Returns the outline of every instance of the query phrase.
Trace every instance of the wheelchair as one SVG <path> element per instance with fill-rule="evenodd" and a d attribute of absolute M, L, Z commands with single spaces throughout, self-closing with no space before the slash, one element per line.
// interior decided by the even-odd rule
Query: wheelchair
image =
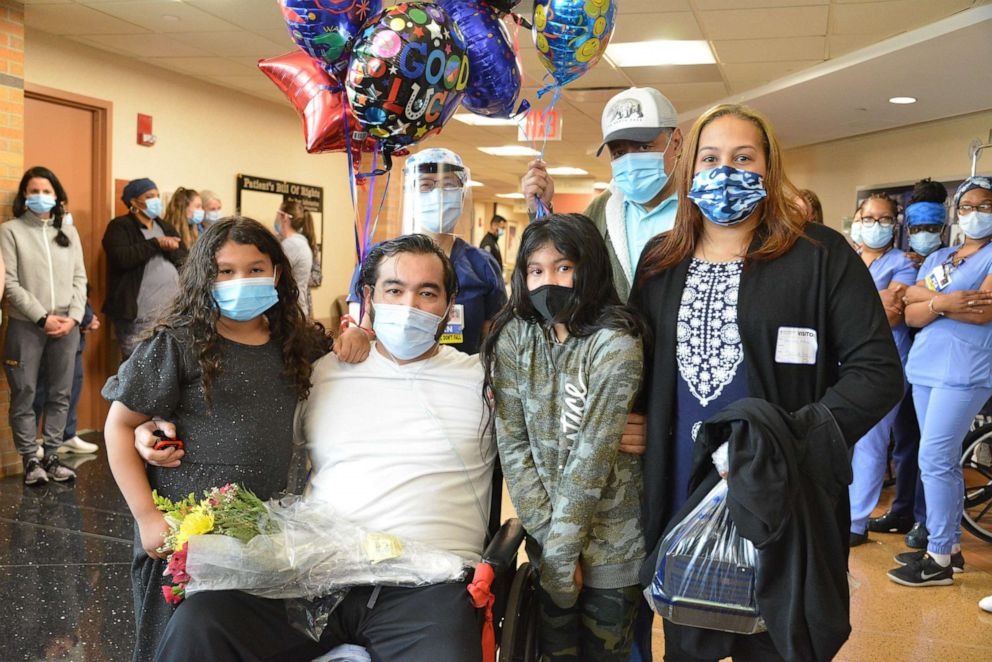
<path fill-rule="evenodd" d="M 961 524 L 963 528 L 982 540 L 992 543 L 992 422 L 985 422 L 969 432 L 963 442 L 963 450 L 960 464 L 963 472 L 965 488 L 964 507 Z"/>
<path fill-rule="evenodd" d="M 496 648 L 495 653 L 500 662 L 533 662 L 539 659 L 538 640 L 539 609 L 536 588 L 536 567 L 528 561 L 518 565 L 518 553 L 525 539 L 525 531 L 519 519 L 511 518 L 500 524 L 501 518 L 503 476 L 498 463 L 494 470 L 488 541 L 479 564 L 492 567 L 493 579 L 490 590 L 493 596 L 492 617 Z M 319 662 L 326 660 L 357 661 L 369 658 L 361 656 L 365 649 L 352 645 L 344 645 L 312 661 Z M 484 645 L 483 660 L 487 659 Z M 348 653 L 352 651 L 357 652 L 353 657 Z"/>

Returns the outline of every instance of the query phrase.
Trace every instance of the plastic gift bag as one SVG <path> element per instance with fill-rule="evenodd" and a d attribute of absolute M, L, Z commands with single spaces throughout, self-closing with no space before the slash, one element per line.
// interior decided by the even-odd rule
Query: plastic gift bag
<path fill-rule="evenodd" d="M 746 634 L 765 631 L 765 623 L 758 613 L 755 595 L 755 571 L 757 563 L 757 553 L 752 543 L 740 535 L 730 516 L 726 501 L 728 488 L 726 480 L 721 480 L 693 510 L 665 536 L 661 543 L 653 581 L 643 593 L 652 609 L 664 618 L 676 624 Z"/>
<path fill-rule="evenodd" d="M 186 587 L 187 596 L 203 590 L 240 590 L 264 598 L 319 598 L 350 587 L 364 585 L 421 586 L 461 580 L 465 575 L 468 562 L 455 554 L 382 532 L 367 531 L 339 517 L 327 503 L 301 498 L 288 498 L 267 503 L 268 519 L 258 530 L 271 532 L 257 535 L 246 543 L 225 535 L 196 535 L 190 537 L 187 546 L 186 571 L 191 577 Z"/>

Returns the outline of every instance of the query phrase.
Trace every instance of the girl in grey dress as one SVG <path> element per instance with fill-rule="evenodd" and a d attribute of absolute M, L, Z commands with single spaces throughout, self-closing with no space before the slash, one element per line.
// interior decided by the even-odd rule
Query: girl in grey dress
<path fill-rule="evenodd" d="M 195 244 L 181 275 L 180 291 L 170 313 L 106 384 L 102 395 L 113 402 L 105 428 L 109 461 L 115 478 L 136 520 L 132 576 L 137 634 L 133 660 L 151 660 L 173 609 L 162 595 L 164 555 L 156 551 L 168 526 L 151 501 L 152 489 L 173 500 L 236 481 L 265 499 L 285 489 L 292 451 L 293 416 L 297 402 L 306 397 L 310 387 L 311 362 L 330 350 L 331 341 L 320 326 L 307 320 L 298 303 L 298 289 L 287 260 L 276 239 L 263 225 L 249 219 L 225 219 L 210 227 Z M 154 416 L 174 422 L 186 453 L 178 468 L 145 467 L 134 447 L 134 429 Z"/>

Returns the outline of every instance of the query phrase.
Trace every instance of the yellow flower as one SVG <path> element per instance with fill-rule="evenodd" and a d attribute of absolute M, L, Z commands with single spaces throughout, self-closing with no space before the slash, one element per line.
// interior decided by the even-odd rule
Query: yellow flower
<path fill-rule="evenodd" d="M 197 509 L 188 514 L 183 520 L 176 536 L 176 541 L 175 545 L 177 549 L 187 542 L 190 536 L 209 533 L 213 530 L 214 524 L 214 519 L 212 515 L 201 510 Z"/>

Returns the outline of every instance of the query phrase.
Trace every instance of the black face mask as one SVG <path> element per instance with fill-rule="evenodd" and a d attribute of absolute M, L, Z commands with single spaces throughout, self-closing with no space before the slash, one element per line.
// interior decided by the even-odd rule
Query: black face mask
<path fill-rule="evenodd" d="M 559 314 L 566 306 L 572 293 L 572 288 L 549 284 L 529 291 L 529 297 L 532 304 L 535 308 L 547 322 L 556 322 Z"/>

